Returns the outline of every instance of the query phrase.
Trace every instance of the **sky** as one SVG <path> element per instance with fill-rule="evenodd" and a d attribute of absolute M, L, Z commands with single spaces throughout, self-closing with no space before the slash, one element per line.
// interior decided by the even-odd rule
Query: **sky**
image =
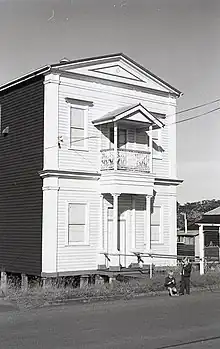
<path fill-rule="evenodd" d="M 124 53 L 184 93 L 178 101 L 178 111 L 209 102 L 220 98 L 220 47 L 219 43 L 220 23 L 220 0 L 58 0 L 0 0 L 0 41 L 1 45 L 0 56 L 0 84 L 1 84 L 46 64 L 58 62 L 63 57 L 73 59 L 120 52 Z M 185 180 L 178 188 L 178 199 L 180 203 L 209 199 L 220 199 L 220 111 L 216 111 L 187 122 L 177 124 L 177 164 L 178 178 Z M 220 101 L 190 112 L 176 115 L 179 121 L 211 110 L 220 107 Z"/>

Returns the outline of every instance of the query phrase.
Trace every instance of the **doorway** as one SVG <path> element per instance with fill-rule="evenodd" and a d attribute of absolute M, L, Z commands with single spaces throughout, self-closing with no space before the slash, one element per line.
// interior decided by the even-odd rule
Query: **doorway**
<path fill-rule="evenodd" d="M 128 259 L 126 255 L 128 252 L 128 242 L 126 228 L 126 219 L 121 218 L 118 222 L 118 232 L 117 245 L 117 249 L 120 254 L 122 254 L 122 256 L 120 256 L 120 263 L 122 267 L 127 267 L 127 261 Z M 107 249 L 109 254 L 110 252 L 114 250 L 115 246 L 113 246 L 113 219 L 112 215 L 113 213 L 113 209 L 109 207 L 108 212 L 108 221 L 107 242 Z M 111 260 L 111 255 L 110 258 Z"/>

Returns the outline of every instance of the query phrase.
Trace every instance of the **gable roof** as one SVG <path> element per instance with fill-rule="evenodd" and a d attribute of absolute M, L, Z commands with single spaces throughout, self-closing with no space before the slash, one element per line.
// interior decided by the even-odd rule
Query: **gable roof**
<path fill-rule="evenodd" d="M 136 104 L 135 104 L 119 108 L 114 110 L 99 118 L 95 120 L 93 120 L 93 124 L 96 125 L 113 122 L 125 118 L 133 113 L 141 112 L 148 121 L 158 127 L 164 127 L 164 124 L 157 118 L 151 113 L 140 103 Z"/>
<path fill-rule="evenodd" d="M 197 224 L 220 224 L 220 207 L 218 207 L 210 211 L 205 213 L 199 221 L 197 221 Z"/>
<path fill-rule="evenodd" d="M 204 215 L 220 215 L 220 206 L 210 211 L 205 213 Z"/>
<path fill-rule="evenodd" d="M 115 53 L 117 54 L 112 54 L 87 58 L 79 59 L 51 64 L 40 68 L 33 71 L 11 81 L 7 83 L 0 86 L 0 92 L 25 81 L 33 78 L 37 76 L 43 75 L 55 69 L 61 69 L 61 68 L 75 65 L 94 63 L 99 63 L 107 61 L 114 61 L 118 59 L 121 59 L 131 64 L 135 67 L 139 69 L 150 77 L 157 81 L 173 92 L 178 98 L 182 94 L 179 90 L 169 84 L 138 63 L 133 60 L 129 57 L 122 53 Z"/>

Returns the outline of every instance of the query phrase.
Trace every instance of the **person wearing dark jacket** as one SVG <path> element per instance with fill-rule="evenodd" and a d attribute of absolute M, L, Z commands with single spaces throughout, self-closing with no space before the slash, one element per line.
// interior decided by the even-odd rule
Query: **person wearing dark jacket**
<path fill-rule="evenodd" d="M 192 268 L 192 264 L 190 263 L 188 258 L 184 258 L 182 262 L 181 275 L 181 276 L 180 295 L 184 295 L 184 291 L 186 290 L 186 294 L 189 295 L 190 293 L 190 279 Z"/>
<path fill-rule="evenodd" d="M 167 274 L 169 275 L 165 278 L 165 282 L 164 285 L 168 291 L 170 296 L 177 296 L 176 281 L 173 275 L 173 272 L 171 271 Z"/>

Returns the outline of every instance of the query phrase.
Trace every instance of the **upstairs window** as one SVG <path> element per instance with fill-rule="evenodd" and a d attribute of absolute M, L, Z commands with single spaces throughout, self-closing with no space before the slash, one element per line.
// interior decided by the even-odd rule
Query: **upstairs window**
<path fill-rule="evenodd" d="M 87 143 L 88 137 L 87 131 L 88 127 L 87 108 L 81 107 L 71 106 L 70 111 L 70 147 L 76 149 L 83 149 L 81 150 L 87 149 L 88 141 Z"/>
<path fill-rule="evenodd" d="M 152 130 L 153 149 L 153 158 L 156 159 L 162 159 L 162 153 L 163 151 L 161 145 L 161 129 L 154 129 L 156 130 Z"/>

